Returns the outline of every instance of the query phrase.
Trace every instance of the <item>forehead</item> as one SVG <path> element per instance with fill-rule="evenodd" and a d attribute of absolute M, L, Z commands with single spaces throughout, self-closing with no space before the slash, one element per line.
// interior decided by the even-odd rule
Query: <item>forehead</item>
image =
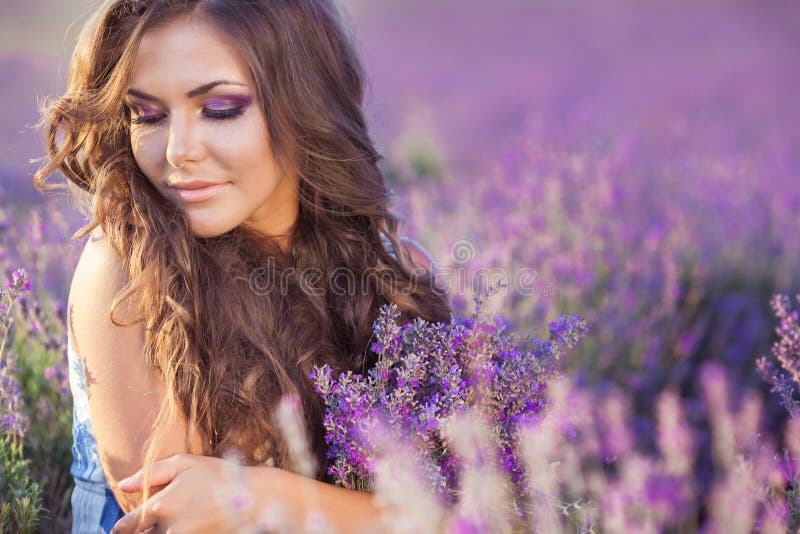
<path fill-rule="evenodd" d="M 130 86 L 147 91 L 147 87 L 170 88 L 186 91 L 215 79 L 228 79 L 250 84 L 251 78 L 249 66 L 230 40 L 207 23 L 196 17 L 181 17 L 147 30 L 143 36 L 135 55 Z"/>

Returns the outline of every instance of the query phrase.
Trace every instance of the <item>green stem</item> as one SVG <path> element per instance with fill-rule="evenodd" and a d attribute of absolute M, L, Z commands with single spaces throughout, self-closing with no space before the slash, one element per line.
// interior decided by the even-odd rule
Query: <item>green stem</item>
<path fill-rule="evenodd" d="M 4 361 L 4 352 L 8 337 L 8 334 L 10 330 L 10 323 L 6 326 L 4 326 L 4 330 L 3 334 L 2 341 L 0 341 L 0 362 Z M 10 316 L 11 308 L 11 301 L 9 298 L 7 308 L 9 313 L 9 317 L 11 321 L 11 314 Z"/>

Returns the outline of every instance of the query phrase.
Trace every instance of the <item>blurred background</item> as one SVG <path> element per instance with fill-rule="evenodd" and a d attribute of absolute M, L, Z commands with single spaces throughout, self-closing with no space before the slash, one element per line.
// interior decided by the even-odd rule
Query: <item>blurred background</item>
<path fill-rule="evenodd" d="M 497 308 L 520 335 L 546 333 L 546 322 L 560 313 L 578 313 L 589 321 L 590 337 L 563 367 L 599 395 L 618 395 L 642 448 L 654 446 L 652 414 L 658 391 L 679 391 L 701 446 L 696 468 L 700 483 L 711 478 L 707 410 L 696 379 L 703 364 L 716 361 L 730 387 L 733 406 L 751 390 L 764 398 L 760 432 L 777 440 L 785 413 L 756 372 L 755 358 L 769 353 L 776 323 L 768 302 L 775 292 L 800 293 L 800 105 L 800 74 L 796 59 L 800 44 L 800 3 L 788 0 L 672 0 L 665 2 L 630 0 L 483 0 L 342 1 L 369 79 L 365 108 L 406 233 L 430 248 L 460 310 L 471 308 L 471 295 L 497 282 L 507 284 Z M 62 197 L 45 198 L 31 186 L 32 159 L 44 154 L 40 137 L 30 126 L 38 120 L 37 100 L 63 91 L 70 52 L 81 21 L 95 3 L 79 0 L 4 0 L 0 8 L 0 92 L 5 108 L 0 125 L 0 265 L 29 268 L 35 287 L 62 305 L 79 246 L 68 238 L 82 220 Z"/>

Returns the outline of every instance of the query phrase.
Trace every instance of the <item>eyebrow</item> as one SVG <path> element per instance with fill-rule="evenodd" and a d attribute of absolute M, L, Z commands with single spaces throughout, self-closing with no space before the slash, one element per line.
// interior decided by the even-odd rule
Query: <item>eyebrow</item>
<path fill-rule="evenodd" d="M 185 97 L 192 98 L 206 93 L 218 86 L 223 85 L 246 86 L 246 84 L 238 82 L 225 80 L 217 80 L 198 87 L 187 92 Z M 156 97 L 136 89 L 131 88 L 127 92 L 128 94 L 144 100 L 152 101 L 156 101 L 160 100 Z"/>

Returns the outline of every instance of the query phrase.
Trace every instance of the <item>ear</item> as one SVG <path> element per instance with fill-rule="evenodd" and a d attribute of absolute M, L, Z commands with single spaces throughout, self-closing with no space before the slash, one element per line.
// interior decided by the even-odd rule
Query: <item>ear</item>
<path fill-rule="evenodd" d="M 436 273 L 436 268 L 435 261 L 429 252 L 420 244 L 418 242 L 406 237 L 401 237 L 400 242 L 408 254 L 413 267 L 425 269 L 427 272 Z"/>

